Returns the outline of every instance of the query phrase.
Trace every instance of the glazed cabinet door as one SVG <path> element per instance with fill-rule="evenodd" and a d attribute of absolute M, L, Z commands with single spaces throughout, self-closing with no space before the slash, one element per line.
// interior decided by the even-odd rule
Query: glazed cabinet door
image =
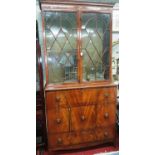
<path fill-rule="evenodd" d="M 52 11 L 54 12 L 44 12 L 45 37 L 46 45 L 47 67 L 47 78 L 48 83 L 56 84 L 60 84 L 68 82 L 76 82 L 77 80 L 77 51 L 77 28 L 76 17 L 76 13 L 64 12 L 56 12 Z"/>
<path fill-rule="evenodd" d="M 81 49 L 83 72 L 83 81 L 92 81 L 109 80 L 110 76 L 110 14 L 100 13 L 82 13 L 81 16 L 81 42 L 82 42 Z"/>

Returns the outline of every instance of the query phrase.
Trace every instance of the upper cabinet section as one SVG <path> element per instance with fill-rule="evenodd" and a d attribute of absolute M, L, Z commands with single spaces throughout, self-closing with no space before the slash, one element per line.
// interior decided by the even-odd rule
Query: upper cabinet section
<path fill-rule="evenodd" d="M 43 23 L 45 59 L 46 77 L 47 84 L 57 85 L 70 84 L 105 82 L 111 82 L 111 55 L 112 25 L 111 21 L 112 19 L 111 15 L 112 11 L 111 5 L 107 4 L 98 5 L 97 2 L 94 6 L 91 4 L 84 5 L 83 3 L 77 3 L 69 1 L 70 3 L 55 3 L 52 1 L 49 3 L 43 3 L 41 7 L 42 7 L 42 13 Z"/>

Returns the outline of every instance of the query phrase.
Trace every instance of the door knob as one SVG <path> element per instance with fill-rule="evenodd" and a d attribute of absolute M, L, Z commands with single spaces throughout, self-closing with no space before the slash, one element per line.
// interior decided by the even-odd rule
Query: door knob
<path fill-rule="evenodd" d="M 59 102 L 60 101 L 60 97 L 56 97 L 56 101 Z"/>
<path fill-rule="evenodd" d="M 56 119 L 57 124 L 60 124 L 61 123 L 61 119 L 59 118 Z"/>
<path fill-rule="evenodd" d="M 104 94 L 105 97 L 109 97 L 109 94 L 107 93 Z"/>
<path fill-rule="evenodd" d="M 57 144 L 62 144 L 62 139 L 60 138 L 57 139 Z"/>
<path fill-rule="evenodd" d="M 107 137 L 108 136 L 108 132 L 104 132 L 104 136 Z"/>
<path fill-rule="evenodd" d="M 105 119 L 109 118 L 109 113 L 107 111 L 104 115 L 104 118 L 107 118 Z"/>
<path fill-rule="evenodd" d="M 81 117 L 82 122 L 83 121 L 85 120 L 85 116 L 83 114 Z"/>

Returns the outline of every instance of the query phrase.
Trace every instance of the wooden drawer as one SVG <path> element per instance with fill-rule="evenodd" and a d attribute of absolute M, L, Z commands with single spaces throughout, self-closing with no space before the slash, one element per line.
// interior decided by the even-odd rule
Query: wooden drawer
<path fill-rule="evenodd" d="M 104 127 L 106 128 L 100 127 L 102 128 L 97 128 L 94 130 L 90 130 L 75 132 L 65 133 L 51 134 L 48 135 L 48 144 L 50 148 L 54 148 L 54 149 L 58 150 L 65 147 L 67 148 L 68 147 L 77 145 L 79 146 L 88 143 L 88 144 L 93 142 L 94 143 L 100 141 L 103 143 L 109 141 L 109 142 L 114 140 L 115 136 L 115 130 L 114 126 L 109 126 L 111 127 Z"/>
<path fill-rule="evenodd" d="M 75 107 L 84 106 L 88 105 L 92 105 L 97 103 L 97 97 L 98 91 L 95 89 L 78 89 L 76 90 L 71 90 L 61 91 L 57 92 L 55 98 L 59 98 L 60 100 L 59 105 L 62 107 L 68 107 L 66 106 Z M 58 105 L 58 102 L 57 103 Z"/>
<path fill-rule="evenodd" d="M 65 90 L 49 92 L 46 92 L 46 103 L 47 109 L 50 109 L 58 107 L 65 107 L 63 108 L 72 107 L 85 106 L 90 105 L 94 105 L 99 103 L 103 104 L 104 103 L 108 103 L 116 100 L 116 88 L 114 87 L 109 87 L 107 88 L 90 88 L 71 90 Z"/>
<path fill-rule="evenodd" d="M 117 90 L 116 87 L 109 87 L 107 88 L 103 88 L 99 89 L 98 96 L 98 103 L 108 103 L 114 101 L 116 101 L 117 94 Z"/>
<path fill-rule="evenodd" d="M 96 141 L 95 131 L 89 130 L 88 131 L 76 132 L 65 133 L 55 134 L 51 134 L 47 137 L 49 137 L 49 146 L 51 147 L 60 148 L 64 146 L 75 145 L 84 144 L 82 143 L 92 142 Z"/>
<path fill-rule="evenodd" d="M 87 131 L 73 132 L 70 134 L 71 138 L 71 144 L 74 145 L 85 143 L 89 142 L 93 142 L 96 141 L 95 131 L 93 130 L 85 130 Z"/>
<path fill-rule="evenodd" d="M 116 118 L 116 106 L 115 102 L 112 102 L 106 105 L 100 104 L 97 105 L 96 119 L 96 123 L 97 127 L 105 126 L 109 126 L 115 124 Z"/>
<path fill-rule="evenodd" d="M 48 143 L 49 147 L 53 148 L 51 147 L 53 147 L 57 148 L 65 146 L 70 145 L 71 138 L 70 133 L 62 133 L 60 134 L 49 134 L 48 137 Z"/>
<path fill-rule="evenodd" d="M 82 143 L 91 142 L 95 142 L 96 140 L 95 131 L 93 130 L 87 130 L 89 131 L 84 131 L 80 132 L 80 136 L 82 137 L 82 142 L 81 140 Z"/>
<path fill-rule="evenodd" d="M 71 122 L 71 131 L 75 131 L 84 130 L 93 129 L 95 126 L 96 115 L 95 112 L 95 105 L 90 105 L 92 106 L 88 105 L 90 106 L 73 107 L 71 109 L 71 118 L 70 116 Z"/>
<path fill-rule="evenodd" d="M 81 106 L 83 104 L 82 99 L 83 94 L 82 96 L 82 90 L 80 89 L 76 89 L 78 90 L 67 90 L 65 95 L 66 95 L 67 102 L 70 107 Z"/>
<path fill-rule="evenodd" d="M 60 107 L 67 108 L 73 106 L 79 106 L 83 104 L 82 99 L 82 92 L 79 88 L 78 90 L 68 90 L 64 91 L 66 90 L 61 91 L 47 92 L 46 99 L 46 104 L 48 109 L 50 109 Z"/>
<path fill-rule="evenodd" d="M 46 92 L 46 105 L 47 109 L 52 109 L 54 108 L 65 107 L 63 108 L 68 107 L 68 105 L 66 95 L 67 94 L 66 91 L 54 91 L 50 92 Z"/>
<path fill-rule="evenodd" d="M 51 110 L 47 110 L 47 119 L 48 133 L 66 132 L 70 131 L 69 130 L 69 109 L 65 108 L 59 108 L 58 110 L 56 109 Z"/>
<path fill-rule="evenodd" d="M 83 95 L 82 99 L 83 105 L 93 105 L 97 104 L 98 100 L 98 97 L 99 89 L 92 88 L 90 89 L 83 89 L 82 94 Z"/>
<path fill-rule="evenodd" d="M 105 127 L 96 128 L 95 132 L 96 134 L 95 133 L 97 141 L 104 141 L 102 142 L 107 141 L 109 141 L 107 140 L 112 141 L 115 137 L 115 125 L 107 127 Z"/>

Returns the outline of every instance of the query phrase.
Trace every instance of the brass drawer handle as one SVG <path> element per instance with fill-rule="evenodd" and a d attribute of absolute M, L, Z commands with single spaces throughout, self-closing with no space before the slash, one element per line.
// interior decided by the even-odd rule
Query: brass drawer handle
<path fill-rule="evenodd" d="M 106 119 L 109 118 L 109 113 L 107 111 L 104 115 L 105 120 Z"/>
<path fill-rule="evenodd" d="M 82 115 L 81 118 L 82 122 L 83 121 L 86 119 L 84 115 Z"/>
<path fill-rule="evenodd" d="M 61 119 L 59 118 L 56 119 L 57 124 L 60 124 L 61 123 Z"/>
<path fill-rule="evenodd" d="M 60 138 L 57 139 L 57 144 L 62 144 L 62 139 Z"/>
<path fill-rule="evenodd" d="M 106 132 L 108 131 L 104 132 L 104 136 L 107 137 L 108 137 L 108 132 Z"/>
<path fill-rule="evenodd" d="M 60 99 L 60 97 L 56 97 L 56 101 L 59 102 L 60 102 L 61 97 Z"/>
<path fill-rule="evenodd" d="M 109 97 L 109 94 L 107 93 L 104 94 L 105 97 Z"/>

